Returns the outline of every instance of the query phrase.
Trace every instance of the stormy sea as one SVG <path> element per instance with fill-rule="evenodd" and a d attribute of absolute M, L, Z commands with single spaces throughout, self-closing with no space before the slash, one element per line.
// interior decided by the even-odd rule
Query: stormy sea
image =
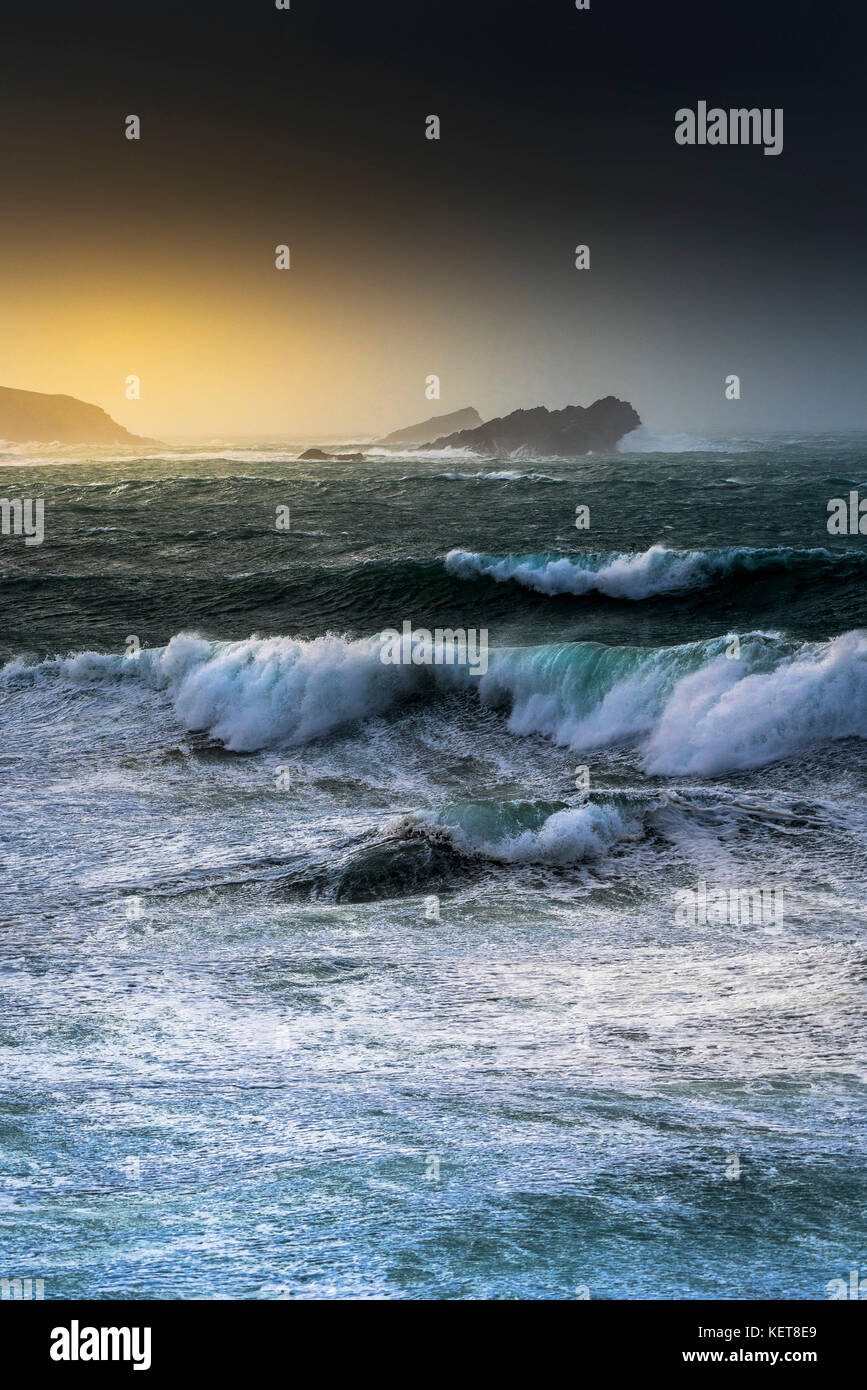
<path fill-rule="evenodd" d="M 45 1298 L 826 1299 L 828 1283 L 867 1265 L 864 1030 L 867 821 L 867 536 L 828 533 L 828 502 L 867 487 L 867 438 L 657 439 L 642 428 L 609 457 L 482 459 L 468 453 L 367 449 L 365 462 L 299 461 L 305 442 L 144 450 L 0 446 L 3 497 L 44 499 L 44 540 L 0 539 L 0 713 L 3 790 L 0 937 L 0 1246 L 3 1269 L 44 1280 Z M 404 628 L 485 633 L 486 660 L 383 662 L 380 633 Z"/>

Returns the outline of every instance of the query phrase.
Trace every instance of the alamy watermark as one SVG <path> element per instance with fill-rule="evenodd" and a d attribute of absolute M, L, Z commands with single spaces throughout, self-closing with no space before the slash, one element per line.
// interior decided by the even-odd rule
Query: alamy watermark
<path fill-rule="evenodd" d="M 0 1279 L 0 1301 L 21 1301 L 44 1300 L 44 1278 L 35 1278 L 5 1277 Z"/>
<path fill-rule="evenodd" d="M 44 499 L 1 498 L 0 503 L 0 530 L 3 536 L 25 536 L 25 546 L 41 545 L 44 540 Z"/>
<path fill-rule="evenodd" d="M 482 675 L 488 670 L 488 629 L 413 629 L 412 622 L 405 620 L 400 633 L 395 629 L 386 629 L 380 635 L 380 660 L 385 665 L 454 665 L 469 666 L 471 675 Z"/>
<path fill-rule="evenodd" d="M 151 1364 L 152 1331 L 151 1327 L 127 1326 L 81 1326 L 79 1320 L 73 1319 L 69 1326 L 56 1326 L 51 1332 L 50 1358 L 57 1362 L 99 1361 L 130 1362 L 134 1371 L 148 1370 Z"/>
<path fill-rule="evenodd" d="M 851 490 L 847 498 L 831 498 L 827 504 L 828 518 L 826 525 L 828 533 L 834 535 L 867 535 L 867 497 L 861 501 L 858 490 Z"/>
<path fill-rule="evenodd" d="M 681 145 L 764 145 L 764 155 L 778 156 L 783 151 L 783 108 L 736 108 L 727 110 L 714 107 L 709 109 L 707 102 L 702 100 L 697 103 L 697 109 L 681 108 L 675 112 L 675 141 Z"/>
<path fill-rule="evenodd" d="M 700 880 L 695 889 L 685 888 L 676 891 L 675 923 L 680 926 L 760 926 L 768 933 L 776 934 L 782 931 L 784 912 L 784 895 L 781 887 L 749 887 L 745 888 L 708 886 L 704 880 Z"/>
<path fill-rule="evenodd" d="M 862 1301 L 867 1299 L 867 1278 L 860 1277 L 860 1272 L 858 1268 L 849 1270 L 848 1282 L 843 1278 L 831 1279 L 825 1286 L 830 1300 L 855 1300 Z"/>

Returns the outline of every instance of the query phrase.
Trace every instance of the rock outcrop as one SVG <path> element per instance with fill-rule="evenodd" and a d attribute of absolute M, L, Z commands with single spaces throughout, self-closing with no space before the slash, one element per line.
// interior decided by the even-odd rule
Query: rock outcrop
<path fill-rule="evenodd" d="M 379 445 L 406 444 L 424 444 L 437 436 L 450 432 L 475 428 L 483 423 L 482 418 L 474 408 L 465 408 L 449 414 L 433 417 L 419 424 L 397 430 L 375 442 Z"/>
<path fill-rule="evenodd" d="M 640 417 L 628 402 L 609 396 L 598 400 L 588 407 L 568 406 L 563 409 L 551 411 L 544 407 L 521 410 L 486 422 L 477 428 L 460 430 L 437 438 L 430 444 L 431 448 L 457 447 L 492 456 L 509 454 L 522 450 L 529 454 L 544 456 L 576 456 L 594 452 L 613 452 L 621 438 L 641 424 Z"/>
<path fill-rule="evenodd" d="M 360 452 L 345 454 L 332 454 L 315 447 L 307 450 L 299 455 L 299 461 L 303 460 L 310 461 L 363 461 L 365 456 Z"/>
<path fill-rule="evenodd" d="M 15 442 L 26 442 L 107 445 L 119 444 L 134 445 L 156 445 L 157 441 L 134 435 L 118 424 L 101 408 L 66 395 L 57 395 L 0 387 L 0 439 Z"/>

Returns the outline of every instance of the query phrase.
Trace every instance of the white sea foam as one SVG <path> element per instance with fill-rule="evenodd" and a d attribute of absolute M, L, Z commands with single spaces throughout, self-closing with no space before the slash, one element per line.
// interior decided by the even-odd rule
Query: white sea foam
<path fill-rule="evenodd" d="M 462 579 L 485 576 L 500 582 L 513 581 L 541 593 L 582 595 L 594 591 L 613 597 L 637 600 L 656 594 L 690 588 L 700 579 L 706 583 L 707 564 L 700 552 L 672 552 L 657 544 L 645 552 L 633 554 L 613 553 L 608 556 L 569 557 L 540 555 L 495 557 L 457 550 L 450 551 L 445 560 L 446 570 Z"/>
<path fill-rule="evenodd" d="M 415 829 L 434 841 L 444 840 L 465 856 L 485 858 L 504 863 L 540 863 L 564 865 L 602 856 L 619 842 L 639 838 L 642 832 L 641 818 L 628 816 L 613 806 L 586 802 L 580 806 L 560 809 L 545 817 L 537 827 L 524 829 L 514 834 L 490 835 L 483 825 L 474 825 L 473 806 L 451 823 L 445 823 L 437 812 L 423 812 L 414 818 Z"/>
<path fill-rule="evenodd" d="M 667 701 L 643 751 L 648 772 L 669 773 L 718 774 L 729 770 L 753 768 L 802 751 L 816 744 L 854 736 L 867 738 L 867 632 L 850 632 L 828 643 L 804 646 L 798 656 L 771 669 L 745 673 L 737 669 L 742 663 L 720 656 L 678 682 Z"/>
<path fill-rule="evenodd" d="M 152 662 L 151 671 L 156 683 L 169 687 L 177 716 L 189 730 L 204 730 L 234 751 L 251 750 L 276 742 L 303 743 L 326 735 L 345 724 L 379 714 L 422 688 L 425 668 L 383 665 L 379 658 L 380 645 L 375 639 L 352 642 L 330 635 L 310 641 L 296 641 L 288 638 L 252 639 L 216 645 L 195 636 L 176 636 Z"/>
<path fill-rule="evenodd" d="M 542 553 L 501 557 L 456 549 L 447 553 L 444 564 L 448 572 L 462 579 L 487 577 L 499 582 L 512 581 L 541 593 L 583 595 L 595 591 L 614 598 L 636 601 L 659 595 L 701 588 L 729 575 L 808 565 L 813 562 L 834 562 L 835 557 L 827 550 L 796 551 L 784 548 L 763 550 L 740 546 L 717 550 L 680 551 L 656 544 L 643 552 L 591 553 L 573 556 Z"/>
<path fill-rule="evenodd" d="M 250 751 L 279 743 L 302 744 L 388 711 L 417 696 L 453 690 L 476 694 L 484 705 L 507 708 L 509 730 L 521 735 L 541 735 L 577 751 L 627 742 L 638 744 L 646 771 L 659 775 L 714 774 L 757 766 L 845 737 L 867 738 L 867 633 L 855 630 L 826 643 L 796 644 L 772 633 L 741 636 L 741 658 L 729 659 L 726 638 L 668 648 L 609 647 L 592 642 L 493 650 L 487 673 L 474 677 L 467 666 L 392 666 L 381 663 L 379 639 L 352 641 L 330 635 L 309 641 L 277 638 L 215 643 L 193 634 L 179 634 L 164 648 L 144 651 L 136 658 L 87 652 L 30 666 L 20 660 L 8 664 L 1 674 L 6 687 L 41 686 L 60 678 L 74 687 L 135 678 L 168 694 L 178 721 L 189 731 L 204 731 L 233 751 Z"/>
<path fill-rule="evenodd" d="M 848 737 L 867 738 L 867 632 L 851 632 L 826 643 L 796 646 L 757 634 L 741 641 L 741 659 L 728 658 L 725 639 L 670 649 L 602 648 L 588 655 L 579 674 L 567 660 L 536 661 L 519 653 L 494 652 L 489 670 L 480 683 L 479 696 L 486 703 L 510 705 L 509 728 L 520 734 L 540 733 L 577 751 L 629 741 L 639 743 L 646 771 L 662 775 L 711 774 L 760 766 L 822 743 Z"/>
<path fill-rule="evenodd" d="M 452 481 L 477 481 L 506 482 L 522 481 L 562 483 L 568 481 L 549 474 L 537 472 L 521 472 L 517 470 L 500 470 L 486 471 L 482 470 L 471 472 L 447 472 L 440 475 L 444 479 Z"/>

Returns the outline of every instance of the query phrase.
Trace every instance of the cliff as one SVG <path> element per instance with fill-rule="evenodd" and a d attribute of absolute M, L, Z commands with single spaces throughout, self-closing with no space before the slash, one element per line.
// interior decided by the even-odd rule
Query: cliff
<path fill-rule="evenodd" d="M 444 433 L 472 429 L 482 424 L 482 418 L 474 408 L 465 408 L 449 414 L 433 417 L 419 424 L 400 429 L 374 442 L 379 445 L 400 444 L 422 444 Z"/>
<path fill-rule="evenodd" d="M 523 450 L 533 454 L 551 456 L 573 456 L 596 452 L 613 452 L 621 438 L 641 424 L 640 417 L 629 403 L 609 396 L 598 400 L 588 407 L 568 406 L 561 410 L 550 411 L 544 407 L 522 410 L 486 422 L 477 428 L 463 429 L 435 439 L 431 448 L 459 447 L 484 454 L 501 455 Z"/>
<path fill-rule="evenodd" d="M 114 421 L 100 408 L 67 395 L 57 395 L 0 387 L 0 439 L 17 442 L 55 442 L 71 444 L 156 444 L 156 441 L 133 435 Z"/>

